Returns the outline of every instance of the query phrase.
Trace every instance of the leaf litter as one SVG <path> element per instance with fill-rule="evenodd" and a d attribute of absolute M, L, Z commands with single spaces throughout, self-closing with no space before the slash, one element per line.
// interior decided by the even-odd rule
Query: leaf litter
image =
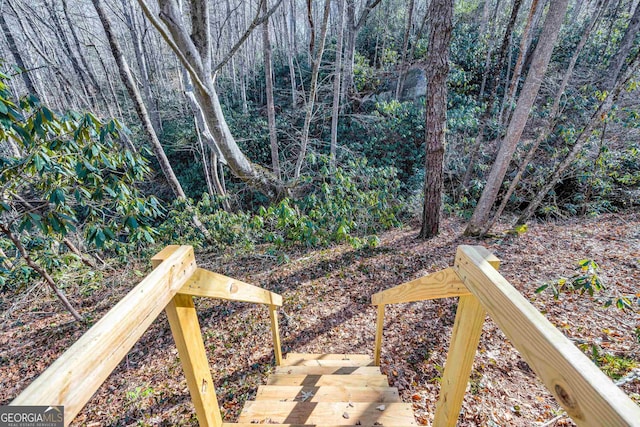
<path fill-rule="evenodd" d="M 597 297 L 563 293 L 557 301 L 550 293 L 534 293 L 542 284 L 572 275 L 580 259 L 594 259 L 598 264 L 607 290 L 637 296 L 640 271 L 640 214 L 635 212 L 533 224 L 520 236 L 505 233 L 482 240 L 460 237 L 465 224 L 454 217 L 444 220 L 441 235 L 426 242 L 416 239 L 417 229 L 411 227 L 382 234 L 379 248 L 357 250 L 345 245 L 315 251 L 302 249 L 288 253 L 291 262 L 280 266 L 275 258 L 257 254 L 246 256 L 202 252 L 197 254 L 199 266 L 281 293 L 285 301 L 280 313 L 283 352 L 316 353 L 373 353 L 376 310 L 369 303 L 371 294 L 452 265 L 458 244 L 484 245 L 501 260 L 500 272 L 543 314 L 590 357 L 595 353 L 640 363 L 640 345 L 635 334 L 640 325 L 637 302 L 632 311 L 604 307 Z M 160 315 L 76 418 L 72 425 L 198 425 L 165 314 Z M 492 321 L 486 320 L 458 425 L 463 426 L 491 425 L 508 426 L 573 425 L 522 358 Z M 220 407 L 225 421 L 235 422 L 245 401 L 254 399 L 258 385 L 264 384 L 274 365 L 268 310 L 260 306 L 199 298 L 196 305 Z M 381 368 L 393 386 L 398 387 L 403 401 L 412 403 L 419 425 L 431 425 L 455 314 L 456 300 L 448 299 L 387 306 Z M 89 325 L 73 323 L 50 295 L 40 293 L 39 297 L 7 314 L 12 295 L 1 295 L 0 366 L 0 404 L 7 404 L 87 330 Z M 105 286 L 90 295 L 72 297 L 88 317 L 98 320 L 141 279 L 134 272 L 151 270 L 143 261 L 106 275 Z M 621 372 L 623 390 L 639 402 L 640 382 L 636 369 Z M 302 393 L 304 401 L 313 396 Z"/>

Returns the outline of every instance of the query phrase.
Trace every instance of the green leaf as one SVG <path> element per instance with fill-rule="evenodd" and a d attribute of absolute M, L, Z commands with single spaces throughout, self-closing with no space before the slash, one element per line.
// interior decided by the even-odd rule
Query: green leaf
<path fill-rule="evenodd" d="M 535 293 L 540 293 L 549 287 L 549 285 L 547 284 L 545 284 L 539 287 L 535 290 Z"/>
<path fill-rule="evenodd" d="M 103 231 L 101 230 L 97 230 L 94 237 L 96 246 L 99 248 L 102 248 L 106 240 L 106 237 Z"/>
<path fill-rule="evenodd" d="M 139 226 L 137 220 L 132 216 L 130 216 L 126 219 L 125 223 L 131 230 L 135 230 Z"/>
<path fill-rule="evenodd" d="M 57 205 L 63 204 L 65 201 L 65 197 L 64 192 L 62 189 L 58 188 L 51 193 L 49 200 L 51 203 L 55 203 Z"/>

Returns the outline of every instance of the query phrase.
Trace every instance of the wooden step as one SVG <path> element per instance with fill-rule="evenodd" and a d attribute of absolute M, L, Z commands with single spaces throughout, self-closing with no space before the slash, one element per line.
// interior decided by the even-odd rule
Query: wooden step
<path fill-rule="evenodd" d="M 334 366 L 336 367 L 328 366 L 280 366 L 275 368 L 275 374 L 292 374 L 297 375 L 301 374 L 308 375 L 380 375 L 381 373 L 380 368 L 376 366 Z"/>
<path fill-rule="evenodd" d="M 387 375 L 314 375 L 294 374 L 290 375 L 286 374 L 271 374 L 267 381 L 267 385 L 282 386 L 302 386 L 309 387 L 332 386 L 363 387 L 388 387 Z"/>
<path fill-rule="evenodd" d="M 411 404 L 401 403 L 389 403 L 335 402 L 288 402 L 266 401 L 247 401 L 238 419 L 238 423 L 269 423 L 327 425 L 378 425 L 393 426 L 401 425 L 416 426 Z"/>
<path fill-rule="evenodd" d="M 289 353 L 282 362 L 282 366 L 366 366 L 374 366 L 373 360 L 370 356 L 361 354 L 315 354 L 293 353 Z"/>
<path fill-rule="evenodd" d="M 295 401 L 320 402 L 379 402 L 383 403 L 390 402 L 401 402 L 397 388 L 393 387 L 345 387 L 331 386 L 313 387 L 291 386 L 268 386 L 259 386 L 255 399 L 256 400 Z"/>
<path fill-rule="evenodd" d="M 325 424 L 289 424 L 267 423 L 271 427 L 348 427 L 344 424 L 335 425 Z M 255 427 L 257 423 L 223 423 L 221 427 Z M 395 424 L 387 427 L 409 427 L 414 426 L 417 424 L 403 425 L 397 425 Z M 380 424 L 369 425 L 365 424 L 359 424 L 363 427 L 368 427 L 379 426 Z"/>

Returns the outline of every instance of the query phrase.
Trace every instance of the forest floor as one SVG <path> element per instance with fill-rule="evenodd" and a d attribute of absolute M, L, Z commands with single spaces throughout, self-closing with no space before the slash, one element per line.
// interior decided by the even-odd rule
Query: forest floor
<path fill-rule="evenodd" d="M 551 292 L 534 293 L 540 285 L 574 275 L 580 259 L 593 259 L 600 265 L 600 276 L 607 287 L 598 297 L 621 294 L 638 296 L 640 279 L 640 212 L 530 224 L 527 232 L 519 235 L 504 234 L 480 240 L 461 237 L 465 223 L 455 218 L 445 219 L 440 236 L 425 242 L 416 240 L 417 228 L 408 227 L 384 233 L 377 249 L 356 250 L 346 245 L 320 250 L 300 250 L 288 253 L 290 261 L 280 266 L 277 257 L 256 250 L 251 256 L 200 252 L 196 256 L 200 266 L 283 294 L 281 325 L 283 352 L 372 354 L 376 311 L 369 303 L 373 293 L 452 265 L 458 244 L 484 245 L 501 260 L 501 273 L 559 329 L 613 377 L 631 378 L 640 365 L 640 345 L 635 334 L 640 326 L 637 301 L 632 311 L 603 306 L 602 300 L 584 295 L 562 293 L 557 301 Z M 76 418 L 73 425 L 104 426 L 145 425 L 198 425 L 165 315 L 161 314 Z M 485 323 L 459 425 L 466 426 L 536 426 L 573 425 L 496 325 L 489 318 Z M 403 401 L 413 403 L 418 424 L 431 425 L 455 313 L 456 299 L 387 306 L 381 369 L 389 376 L 391 384 L 400 389 Z M 274 367 L 268 312 L 264 307 L 199 298 L 196 303 L 224 420 L 234 422 L 245 400 L 250 399 Z M 42 286 L 16 303 L 14 295 L 3 295 L 0 337 L 0 404 L 7 404 L 89 327 L 72 321 Z M 67 292 L 83 314 L 97 321 L 150 269 L 146 261 L 121 266 L 118 272 L 105 272 L 105 286 Z M 636 376 L 621 387 L 639 403 L 640 379 Z"/>

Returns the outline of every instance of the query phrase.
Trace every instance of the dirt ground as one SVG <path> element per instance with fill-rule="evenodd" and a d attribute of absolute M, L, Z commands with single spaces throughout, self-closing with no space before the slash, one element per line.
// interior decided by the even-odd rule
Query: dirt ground
<path fill-rule="evenodd" d="M 501 272 L 539 311 L 615 379 L 622 377 L 624 390 L 640 403 L 640 360 L 640 345 L 636 334 L 640 325 L 640 216 L 638 212 L 533 224 L 521 235 L 501 234 L 481 240 L 460 237 L 465 223 L 455 218 L 445 219 L 440 237 L 425 241 L 416 240 L 417 228 L 407 228 L 382 234 L 379 248 L 359 250 L 344 245 L 317 251 L 298 249 L 287 253 L 290 262 L 280 265 L 277 257 L 258 250 L 249 256 L 201 252 L 196 255 L 200 266 L 283 294 L 284 306 L 280 313 L 283 352 L 336 353 L 373 353 L 376 308 L 370 305 L 371 294 L 452 265 L 458 244 L 484 245 L 501 260 Z M 161 314 L 76 418 L 73 425 L 108 426 L 143 425 L 198 425 L 165 315 Z M 573 425 L 522 358 L 492 321 L 487 318 L 458 424 L 464 426 L 550 426 Z M 431 425 L 455 314 L 456 299 L 387 306 L 381 367 L 401 393 L 403 401 L 413 403 L 419 425 Z M 225 421 L 234 422 L 243 405 L 274 367 L 268 312 L 265 307 L 198 298 L 196 303 L 218 397 Z M 43 286 L 24 296 L 2 295 L 0 321 L 0 405 L 8 403 L 82 334 L 89 325 L 74 323 Z M 71 294 L 70 298 L 86 317 L 95 321 L 129 291 L 151 267 L 141 262 L 119 267 L 120 271 L 105 271 L 105 284 L 85 293 Z M 541 285 L 574 275 L 581 259 L 591 259 L 598 263 L 606 289 L 594 297 L 563 292 L 557 301 L 551 292 L 534 293 Z M 630 296 L 634 307 L 630 310 L 602 306 L 607 297 Z"/>

